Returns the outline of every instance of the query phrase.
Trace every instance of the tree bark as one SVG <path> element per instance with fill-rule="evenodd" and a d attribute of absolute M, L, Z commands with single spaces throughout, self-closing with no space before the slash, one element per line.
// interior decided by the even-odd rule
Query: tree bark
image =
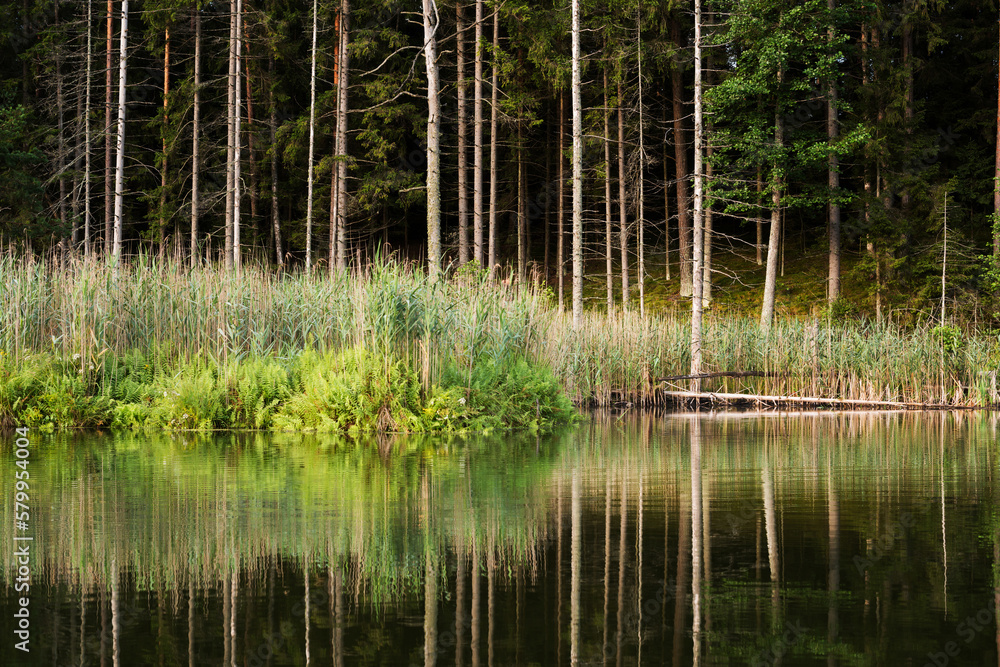
<path fill-rule="evenodd" d="M 670 198 L 668 163 L 668 145 L 665 139 L 663 146 L 663 186 L 664 208 L 664 231 L 665 249 L 664 253 L 665 269 L 665 278 L 667 281 L 672 280 L 670 258 L 670 209 L 669 204 Z M 667 126 L 666 109 L 666 103 L 662 108 L 662 125 L 665 131 Z"/>
<path fill-rule="evenodd" d="M 560 90 L 559 103 L 559 139 L 557 152 L 559 161 L 558 170 L 558 190 L 556 256 L 557 278 L 557 295 L 560 312 L 564 307 L 564 193 L 564 185 L 565 181 L 563 148 L 564 144 L 564 129 L 565 125 L 564 116 L 564 94 Z"/>
<path fill-rule="evenodd" d="M 434 0 L 422 0 L 424 37 L 424 53 L 427 77 L 428 116 L 427 121 L 427 174 L 426 179 L 427 199 L 428 255 L 429 275 L 431 282 L 438 281 L 440 270 L 440 252 L 441 236 L 440 219 L 441 213 L 440 190 L 440 138 L 439 93 L 436 32 L 438 25 L 437 7 Z"/>
<path fill-rule="evenodd" d="M 234 179 L 233 167 L 234 163 L 235 85 L 235 62 L 236 0 L 230 0 L 230 30 L 227 90 L 227 154 L 226 173 L 227 177 L 225 211 L 225 235 L 224 266 L 227 271 L 231 270 L 233 265 L 232 249 L 233 245 L 233 211 Z M 307 251 L 307 266 L 308 264 L 308 249 Z"/>
<path fill-rule="evenodd" d="M 66 157 L 64 118 L 65 113 L 64 109 L 65 105 L 63 90 L 62 61 L 62 48 L 61 43 L 57 43 L 54 48 L 56 95 L 57 127 L 57 152 L 56 169 L 59 176 L 58 182 L 59 188 L 59 201 L 58 205 L 60 224 L 60 236 L 65 235 L 68 226 L 67 203 L 67 182 L 64 175 L 66 170 Z M 54 23 L 58 31 L 59 21 L 59 0 L 54 0 Z"/>
<path fill-rule="evenodd" d="M 679 56 L 675 56 L 672 71 L 673 115 L 677 195 L 680 271 L 680 296 L 685 297 L 692 296 L 692 233 L 689 206 L 690 202 L 688 186 L 688 179 L 686 135 L 683 119 L 683 74 Z M 681 49 L 680 23 L 675 15 L 671 20 L 671 36 L 676 48 Z"/>
<path fill-rule="evenodd" d="M 350 56 L 349 52 L 351 7 L 350 0 L 341 0 L 341 22 L 338 103 L 337 141 L 339 161 L 337 165 L 338 174 L 337 181 L 338 188 L 337 221 L 337 267 L 341 270 L 346 269 L 347 240 L 346 239 L 348 214 L 347 207 L 347 178 L 349 87 L 349 78 Z"/>
<path fill-rule="evenodd" d="M 112 172 L 112 124 L 113 114 L 112 99 L 113 85 L 112 81 L 113 53 L 113 0 L 108 0 L 106 16 L 106 58 L 105 81 L 105 146 L 104 185 L 104 251 L 106 256 L 111 256 L 113 237 L 113 210 L 114 206 Z"/>
<path fill-rule="evenodd" d="M 166 214 L 168 175 L 168 131 L 169 121 L 168 117 L 169 101 L 170 42 L 170 28 L 168 23 L 164 30 L 165 41 L 164 46 L 163 77 L 163 117 L 161 127 L 161 138 L 162 154 L 158 236 L 160 246 L 162 250 L 167 222 Z"/>
<path fill-rule="evenodd" d="M 573 120 L 573 176 L 573 303 L 573 326 L 577 331 L 582 324 L 583 304 L 583 194 L 582 155 L 583 151 L 582 126 L 581 77 L 580 50 L 580 0 L 572 0 L 572 98 Z"/>
<path fill-rule="evenodd" d="M 241 204 L 242 190 L 241 186 L 242 144 L 242 120 L 241 116 L 242 98 L 242 80 L 241 76 L 242 62 L 242 0 L 236 0 L 236 13 L 235 78 L 233 141 L 234 148 L 233 183 L 233 266 L 237 273 L 241 270 Z"/>
<path fill-rule="evenodd" d="M 466 62 L 464 7 L 460 0 L 456 5 L 457 76 L 457 93 L 458 175 L 458 194 L 459 264 L 463 265 L 469 261 L 467 169 L 467 152 L 466 129 L 467 123 L 465 66 Z"/>
<path fill-rule="evenodd" d="M 756 238 L 755 251 L 756 249 L 756 262 L 758 266 L 763 265 L 763 207 L 761 207 L 763 187 L 762 168 L 758 163 L 757 170 L 756 186 L 757 194 Z"/>
<path fill-rule="evenodd" d="M 84 126 L 84 202 L 83 241 L 85 257 L 90 258 L 92 250 L 91 245 L 91 129 L 90 121 L 92 82 L 92 19 L 93 13 L 92 0 L 87 0 L 86 67 Z"/>
<path fill-rule="evenodd" d="M 246 87 L 247 129 L 248 166 L 250 173 L 250 229 L 258 230 L 257 224 L 259 212 L 259 176 L 258 165 L 255 159 L 255 138 L 253 101 L 250 68 L 249 63 L 253 62 L 250 53 L 250 45 L 246 37 L 246 27 L 244 23 L 243 27 L 244 45 L 243 53 L 247 59 L 247 63 L 244 67 L 244 79 Z"/>
<path fill-rule="evenodd" d="M 333 84 L 337 93 L 335 103 L 334 142 L 333 155 L 335 161 L 331 167 L 331 184 L 329 210 L 329 241 L 328 262 L 331 269 L 336 266 L 338 211 L 340 199 L 339 194 L 339 166 L 336 161 L 340 148 L 339 144 L 340 136 L 339 132 L 340 70 L 342 35 L 341 13 L 339 11 L 335 17 L 335 29 L 337 48 L 333 65 Z"/>
<path fill-rule="evenodd" d="M 310 88 L 309 133 L 307 171 L 306 233 L 306 251 L 305 264 L 307 272 L 312 269 L 312 217 L 314 186 L 314 163 L 316 76 L 318 5 L 317 0 L 313 0 L 312 22 Z"/>
<path fill-rule="evenodd" d="M 494 274 L 497 264 L 497 181 L 498 177 L 497 168 L 497 150 L 498 142 L 497 138 L 498 120 L 498 68 L 495 56 L 492 65 L 491 98 L 490 145 L 490 178 L 489 245 L 488 258 L 490 275 Z M 493 26 L 493 52 L 497 52 L 499 48 L 499 13 L 495 10 Z"/>
<path fill-rule="evenodd" d="M 645 318 L 645 302 L 644 279 L 645 268 L 644 237 L 644 172 L 645 156 L 644 149 L 643 90 L 642 67 L 641 8 L 637 13 L 637 50 L 638 72 L 638 98 L 637 102 L 639 117 L 639 153 L 637 217 L 637 281 L 638 285 L 640 314 Z"/>
<path fill-rule="evenodd" d="M 115 183 L 114 232 L 112 255 L 115 262 L 120 257 L 122 241 L 124 180 L 125 130 L 126 106 L 126 78 L 127 56 L 128 26 L 128 0 L 122 0 L 122 12 L 120 38 L 119 69 L 119 87 L 118 120 Z"/>
<path fill-rule="evenodd" d="M 277 111 L 274 96 L 274 56 L 273 47 L 269 47 L 269 71 L 271 75 L 271 84 L 269 88 L 269 103 L 270 107 L 269 132 L 271 155 L 270 173 L 271 177 L 271 215 L 277 264 L 279 268 L 284 266 L 281 236 L 278 191 L 278 150 L 276 145 Z"/>
<path fill-rule="evenodd" d="M 828 264 L 828 302 L 832 304 L 840 297 L 841 222 L 841 213 L 839 204 L 836 199 L 839 188 L 839 160 L 834 148 L 839 132 L 837 113 L 837 85 L 834 77 L 828 82 L 827 132 L 830 148 L 828 159 L 828 185 L 830 193 L 828 212 L 829 259 Z M 828 28 L 828 41 L 832 44 L 835 37 L 833 25 Z M 836 0 L 828 0 L 828 8 L 832 14 L 836 7 Z"/>
<path fill-rule="evenodd" d="M 768 244 L 766 273 L 760 324 L 762 329 L 766 331 L 772 323 L 775 307 L 775 298 L 781 235 L 781 208 L 780 204 L 782 184 L 780 166 L 778 162 L 780 158 L 776 158 L 776 162 L 772 165 L 773 169 L 771 191 L 772 204 L 771 209 L 771 225 Z M 776 150 L 780 150 L 784 144 L 784 119 L 779 105 L 775 104 L 774 137 Z M 778 75 L 778 85 L 783 82 L 783 71 L 779 70 Z"/>
<path fill-rule="evenodd" d="M 525 212 L 525 167 L 523 151 L 523 130 L 519 117 L 517 129 L 517 254 L 518 279 L 522 282 L 525 280 L 527 267 L 527 234 Z"/>
<path fill-rule="evenodd" d="M 200 162 L 201 104 L 201 9 L 196 5 L 194 9 L 195 33 L 193 111 L 192 146 L 191 222 L 190 254 L 192 267 L 196 266 L 199 261 L 198 242 L 200 194 L 199 190 Z"/>
<path fill-rule="evenodd" d="M 618 105 L 618 164 L 619 206 L 619 239 L 621 266 L 622 307 L 626 312 L 629 307 L 630 295 L 628 249 L 627 209 L 626 198 L 626 177 L 624 119 L 624 113 L 623 94 L 621 80 L 617 83 Z"/>
<path fill-rule="evenodd" d="M 604 127 L 604 138 L 605 176 L 604 180 L 605 190 L 605 231 L 606 283 L 607 314 L 611 314 L 614 309 L 613 270 L 613 258 L 612 199 L 610 149 L 610 113 L 608 95 L 608 76 L 607 65 L 603 70 L 603 89 L 604 111 L 603 115 Z"/>
<path fill-rule="evenodd" d="M 694 87 L 694 203 L 692 233 L 692 308 L 691 331 L 691 365 L 690 374 L 696 376 L 701 373 L 702 357 L 703 265 L 702 242 L 703 220 L 703 180 L 702 176 L 703 162 L 702 153 L 704 137 L 704 123 L 702 103 L 703 84 L 702 57 L 701 0 L 695 0 Z M 700 378 L 694 378 L 691 387 L 692 391 L 700 392 Z M 698 565 L 697 558 L 693 557 L 694 566 Z"/>
<path fill-rule="evenodd" d="M 475 45 L 474 76 L 474 123 L 473 190 L 473 259 L 482 267 L 484 262 L 483 245 L 483 117 L 482 112 L 483 94 L 482 90 L 483 84 L 483 10 L 484 0 L 476 0 Z"/>

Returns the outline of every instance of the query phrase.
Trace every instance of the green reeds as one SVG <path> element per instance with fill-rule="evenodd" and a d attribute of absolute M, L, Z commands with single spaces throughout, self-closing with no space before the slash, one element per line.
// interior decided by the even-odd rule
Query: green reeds
<path fill-rule="evenodd" d="M 416 265 L 385 259 L 363 268 L 328 273 L 276 272 L 248 264 L 238 275 L 213 265 L 192 269 L 179 262 L 142 257 L 113 269 L 99 263 L 71 260 L 60 262 L 5 254 L 0 261 L 0 348 L 11 374 L 35 355 L 46 353 L 76 370 L 87 391 L 112 398 L 103 384 L 128 355 L 139 355 L 164 372 L 210 364 L 226 397 L 233 398 L 232 376 L 242 364 L 255 361 L 277 364 L 290 373 L 302 351 L 362 354 L 375 360 L 386 378 L 399 363 L 401 388 L 413 374 L 422 392 L 421 413 L 428 410 L 446 420 L 486 418 L 494 409 L 507 411 L 496 425 L 526 424 L 543 417 L 542 395 L 556 414 L 562 412 L 554 394 L 562 394 L 581 404 L 609 405 L 626 402 L 652 405 L 666 403 L 663 389 L 687 389 L 687 383 L 663 383 L 657 379 L 687 373 L 689 366 L 689 329 L 686 317 L 653 315 L 644 319 L 634 312 L 587 313 L 579 331 L 537 285 L 492 281 L 482 272 L 462 270 L 435 284 Z M 703 391 L 915 402 L 963 406 L 997 404 L 995 373 L 999 361 L 995 339 L 973 333 L 941 335 L 929 327 L 910 329 L 862 321 L 778 320 L 766 334 L 752 318 L 706 318 L 703 351 L 706 371 L 761 371 L 766 377 L 710 379 L 702 383 Z M 264 420 L 250 418 L 251 409 L 243 404 L 238 424 L 267 423 L 281 411 L 275 406 Z M 287 401 L 288 396 L 271 396 L 264 403 Z M 397 415 L 383 424 L 408 421 Z"/>

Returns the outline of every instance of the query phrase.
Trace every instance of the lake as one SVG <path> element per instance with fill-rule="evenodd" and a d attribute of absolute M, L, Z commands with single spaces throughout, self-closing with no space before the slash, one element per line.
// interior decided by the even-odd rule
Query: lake
<path fill-rule="evenodd" d="M 689 414 L 591 413 L 577 426 L 548 436 L 516 435 L 373 438 L 360 448 L 337 437 L 281 434 L 29 434 L 29 458 L 17 459 L 13 431 L 0 436 L 0 476 L 3 480 L 0 603 L 2 622 L 1 665 L 461 665 L 469 667 L 511 665 L 1000 665 L 1000 478 L 997 415 L 978 413 L 732 413 Z M 30 471 L 27 526 L 15 527 L 15 473 Z M 16 649 L 20 598 L 27 594 L 29 654 Z M 30 590 L 19 593 L 17 551 L 30 544 Z"/>

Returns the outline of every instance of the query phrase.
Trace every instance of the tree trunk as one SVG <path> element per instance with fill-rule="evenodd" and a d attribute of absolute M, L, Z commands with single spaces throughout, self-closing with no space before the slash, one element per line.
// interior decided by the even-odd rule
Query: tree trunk
<path fill-rule="evenodd" d="M 161 126 L 162 156 L 159 213 L 159 227 L 158 234 L 161 251 L 164 242 L 165 230 L 167 224 L 166 211 L 167 198 L 166 193 L 168 182 L 168 136 L 169 82 L 170 60 L 170 31 L 169 23 L 164 30 L 165 36 L 163 70 L 163 117 Z"/>
<path fill-rule="evenodd" d="M 526 247 L 525 186 L 525 168 L 523 152 L 523 129 L 518 118 L 517 135 L 517 247 L 518 278 L 522 283 L 526 277 L 527 258 Z"/>
<path fill-rule="evenodd" d="M 227 271 L 231 270 L 233 265 L 232 249 L 233 245 L 233 210 L 234 178 L 233 167 L 234 163 L 235 85 L 235 62 L 236 0 L 230 0 L 230 31 L 227 90 L 227 154 L 226 173 L 227 177 L 225 211 L 225 236 L 224 265 Z M 307 252 L 307 266 L 308 264 L 308 250 Z"/>
<path fill-rule="evenodd" d="M 665 249 L 664 253 L 665 269 L 665 278 L 667 281 L 672 280 L 670 260 L 670 227 L 669 222 L 670 216 L 669 197 L 668 146 L 666 139 L 663 145 L 663 186 L 664 208 L 664 229 Z M 662 126 L 665 130 L 667 126 L 666 109 L 665 103 L 662 109 Z"/>
<path fill-rule="evenodd" d="M 545 184 L 543 194 L 544 209 L 543 222 L 544 229 L 543 272 L 546 281 L 548 281 L 550 265 L 550 240 L 551 235 L 550 224 L 551 194 L 550 195 L 551 185 L 552 124 L 546 121 L 545 173 Z"/>
<path fill-rule="evenodd" d="M 620 244 L 622 301 L 623 310 L 627 311 L 629 307 L 630 288 L 629 281 L 628 240 L 626 196 L 626 172 L 625 153 L 624 116 L 623 93 L 620 79 L 617 85 L 618 103 L 618 167 L 619 177 L 618 181 L 619 189 L 619 246 Z"/>
<path fill-rule="evenodd" d="M 483 83 L 483 57 L 482 53 L 483 27 L 483 10 L 484 0 L 476 0 L 475 47 L 474 76 L 474 127 L 473 202 L 473 259 L 482 267 L 484 262 L 483 245 L 483 119 L 482 111 L 483 95 L 482 91 Z"/>
<path fill-rule="evenodd" d="M 497 138 L 498 120 L 498 68 L 496 58 L 494 58 L 492 65 L 491 97 L 490 148 L 490 179 L 489 246 L 488 258 L 490 275 L 493 275 L 497 264 L 497 181 L 498 177 L 497 168 L 497 152 L 498 142 Z M 499 48 L 499 13 L 495 11 L 493 26 L 493 52 L 497 52 Z"/>
<path fill-rule="evenodd" d="M 614 309 L 613 278 L 613 260 L 612 253 L 613 249 L 611 173 L 610 154 L 610 114 L 608 96 L 608 76 L 607 65 L 603 69 L 604 131 L 604 138 L 605 176 L 604 180 L 605 188 L 605 231 L 606 283 L 607 312 L 610 316 Z"/>
<path fill-rule="evenodd" d="M 113 0 L 108 0 L 106 16 L 106 58 L 105 81 L 105 146 L 104 185 L 104 251 L 106 256 L 111 256 L 113 237 L 113 210 L 114 206 L 112 172 L 112 123 L 113 115 L 112 98 L 113 86 L 112 82 L 113 60 Z"/>
<path fill-rule="evenodd" d="M 233 141 L 234 148 L 233 183 L 233 267 L 238 273 L 241 269 L 241 203 L 242 191 L 241 186 L 242 120 L 241 116 L 242 96 L 242 80 L 241 76 L 242 62 L 242 0 L 236 0 L 236 15 L 235 78 Z"/>
<path fill-rule="evenodd" d="M 312 269 L 312 217 L 314 184 L 315 117 L 317 40 L 318 7 L 317 0 L 313 0 L 312 23 L 310 90 L 309 132 L 307 174 L 306 230 L 306 253 L 305 264 L 307 272 Z"/>
<path fill-rule="evenodd" d="M 250 228 L 256 231 L 259 211 L 259 174 L 257 162 L 255 158 L 255 137 L 253 104 L 250 69 L 249 63 L 253 62 L 250 53 L 250 43 L 245 39 L 246 29 L 245 24 L 243 28 L 244 42 L 244 52 L 247 59 L 247 64 L 244 68 L 244 76 L 246 88 L 248 156 L 248 165 L 250 173 Z"/>
<path fill-rule="evenodd" d="M 645 155 L 644 151 L 643 94 L 642 65 L 641 9 L 637 13 L 637 44 L 638 82 L 639 144 L 638 191 L 637 214 L 637 281 L 638 285 L 640 314 L 645 318 L 644 281 L 645 266 L 644 243 L 644 173 Z"/>
<path fill-rule="evenodd" d="M 463 265 L 469 261 L 468 226 L 467 158 L 467 151 L 466 130 L 467 122 L 465 68 L 466 59 L 465 50 L 465 40 L 464 7 L 461 2 L 456 2 L 457 76 L 457 105 L 458 161 L 458 194 L 459 264 Z"/>
<path fill-rule="evenodd" d="M 60 236 L 65 235 L 68 227 L 67 202 L 67 182 L 65 176 L 67 155 L 66 154 L 64 124 L 65 106 L 63 90 L 62 61 L 61 55 L 62 49 L 61 44 L 57 43 L 54 48 L 57 122 L 57 152 L 56 169 L 59 176 L 58 182 L 59 186 L 59 202 L 58 206 L 60 223 Z M 58 31 L 59 25 L 59 0 L 54 0 L 54 23 Z"/>
<path fill-rule="evenodd" d="M 90 258 L 92 250 L 91 243 L 91 153 L 91 128 L 90 124 L 92 80 L 92 33 L 91 29 L 93 12 L 92 0 L 87 0 L 86 70 L 84 124 L 84 221 L 83 240 L 85 257 Z"/>
<path fill-rule="evenodd" d="M 995 159 L 994 210 L 993 253 L 995 258 L 1000 258 L 1000 85 L 998 85 L 997 118 L 997 125 Z M 1000 84 L 1000 71 L 998 71 L 998 84 Z"/>
<path fill-rule="evenodd" d="M 273 48 L 269 48 L 269 72 L 271 76 L 271 84 L 269 88 L 269 104 L 270 108 L 269 129 L 269 144 L 271 151 L 271 163 L 270 167 L 271 181 L 271 214 L 276 261 L 279 268 L 284 266 L 281 236 L 278 191 L 278 171 L 277 162 L 279 153 L 276 144 L 277 114 L 276 105 L 274 97 L 274 53 Z"/>
<path fill-rule="evenodd" d="M 782 182 L 779 166 L 776 162 L 773 166 L 771 196 L 772 200 L 771 213 L 771 226 L 769 236 L 766 273 L 760 324 L 762 329 L 766 331 L 772 323 L 775 307 L 775 297 L 781 234 L 781 196 Z M 780 107 L 776 104 L 775 111 L 774 132 L 775 146 L 780 150 L 784 144 L 784 119 Z M 783 70 L 778 71 L 778 84 L 783 82 Z"/>
<path fill-rule="evenodd" d="M 439 93 L 436 32 L 438 25 L 438 18 L 435 0 L 422 0 L 424 37 L 424 53 L 426 66 L 428 110 L 427 127 L 427 174 L 426 178 L 427 198 L 428 253 L 429 277 L 432 282 L 438 280 L 440 269 L 440 255 L 441 233 L 440 221 L 441 213 L 440 188 L 440 140 Z"/>
<path fill-rule="evenodd" d="M 572 65 L 573 159 L 573 275 L 573 328 L 578 330 L 582 324 L 583 302 L 583 193 L 582 156 L 583 152 L 581 86 L 580 41 L 580 0 L 572 0 Z"/>
<path fill-rule="evenodd" d="M 113 258 L 116 262 L 121 255 L 123 215 L 124 177 L 125 136 L 126 92 L 126 75 L 128 28 L 128 0 L 122 0 L 122 13 L 120 39 L 119 68 L 119 93 L 117 143 L 117 153 L 115 179 L 114 233 L 112 252 Z"/>
<path fill-rule="evenodd" d="M 193 114 L 192 145 L 191 225 L 190 251 L 192 268 L 199 263 L 198 243 L 199 223 L 199 207 L 200 143 L 201 121 L 201 11 L 196 5 L 194 9 L 195 32 L 194 71 Z"/>
<path fill-rule="evenodd" d="M 756 186 L 757 194 L 756 238 L 755 251 L 756 249 L 756 262 L 758 266 L 763 265 L 763 207 L 761 206 L 763 187 L 762 168 L 758 163 L 757 170 Z"/>
<path fill-rule="evenodd" d="M 564 95 L 560 90 L 559 105 L 559 139 L 557 152 L 559 161 L 558 170 L 558 190 L 556 256 L 557 278 L 557 294 L 560 312 L 564 307 L 564 182 L 565 182 L 563 149 L 564 145 Z"/>
<path fill-rule="evenodd" d="M 703 310 L 708 308 L 712 301 L 712 251 L 714 216 L 714 211 L 710 204 L 705 203 L 705 182 L 710 183 L 713 176 L 713 167 L 710 161 L 706 161 L 703 166 L 704 178 L 703 182 L 702 227 L 702 281 L 703 285 L 702 292 Z M 710 140 L 704 139 L 703 148 L 704 154 L 710 159 L 713 154 L 713 150 Z M 709 133 L 712 128 L 712 124 L 708 123 L 706 128 Z M 708 81 L 711 85 L 711 77 L 705 77 Z"/>
<path fill-rule="evenodd" d="M 331 271 L 336 265 L 337 234 L 339 201 L 339 164 L 335 161 L 331 168 L 331 184 L 329 210 L 329 248 L 328 261 Z M 340 68 L 342 37 L 342 27 L 340 11 L 335 15 L 335 29 L 337 48 L 333 65 L 333 84 L 337 93 L 335 103 L 335 120 L 333 158 L 336 160 L 340 150 L 339 142 L 340 138 L 338 127 L 340 119 L 339 114 Z"/>
<path fill-rule="evenodd" d="M 838 136 L 837 86 L 835 78 L 831 78 L 828 84 L 827 129 L 828 139 L 831 145 L 828 157 L 828 185 L 830 193 L 828 229 L 829 243 L 828 284 L 828 301 L 831 305 L 840 297 L 841 217 L 840 207 L 836 199 L 839 188 L 839 162 L 834 146 Z M 835 38 L 833 25 L 828 28 L 828 41 L 832 44 Z M 828 8 L 832 14 L 836 7 L 836 0 L 828 0 Z"/>
<path fill-rule="evenodd" d="M 692 235 L 689 206 L 688 177 L 686 135 L 683 119 L 683 74 L 679 57 L 675 57 L 672 72 L 673 115 L 677 195 L 680 269 L 680 296 L 685 297 L 692 296 Z M 681 41 L 679 21 L 675 15 L 671 21 L 671 38 L 677 48 L 681 47 Z"/>
<path fill-rule="evenodd" d="M 338 174 L 337 181 L 338 188 L 337 221 L 337 267 L 341 270 L 346 269 L 346 234 L 348 214 L 347 207 L 347 170 L 348 140 L 349 71 L 350 61 L 348 48 L 350 40 L 350 17 L 351 11 L 350 0 L 341 0 L 341 25 L 338 102 L 337 141 L 339 161 L 337 165 Z"/>
<path fill-rule="evenodd" d="M 695 0 L 694 87 L 694 203 L 692 233 L 692 308 L 691 331 L 691 365 L 690 374 L 696 376 L 701 373 L 702 355 L 703 267 L 702 241 L 703 221 L 703 162 L 702 153 L 704 137 L 704 124 L 702 102 L 703 97 L 702 66 L 701 0 Z M 700 379 L 696 378 L 692 380 L 691 391 L 700 391 Z M 693 556 L 693 563 L 697 570 L 698 558 Z M 692 498 L 696 497 L 692 491 Z M 692 516 L 696 516 L 693 509 Z"/>

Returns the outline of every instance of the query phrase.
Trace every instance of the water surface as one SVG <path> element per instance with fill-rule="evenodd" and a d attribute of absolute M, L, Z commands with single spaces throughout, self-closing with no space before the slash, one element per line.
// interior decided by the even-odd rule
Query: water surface
<path fill-rule="evenodd" d="M 996 416 L 979 414 L 843 413 L 648 415 L 600 413 L 553 437 L 516 436 L 385 439 L 358 449 L 337 438 L 295 435 L 31 435 L 31 653 L 16 651 L 12 617 L 18 606 L 13 529 L 0 542 L 0 664 L 5 665 L 607 665 L 999 665 L 1000 625 L 993 611 L 1000 600 L 1000 494 Z M 1 526 L 13 525 L 14 434 L 0 436 Z"/>

